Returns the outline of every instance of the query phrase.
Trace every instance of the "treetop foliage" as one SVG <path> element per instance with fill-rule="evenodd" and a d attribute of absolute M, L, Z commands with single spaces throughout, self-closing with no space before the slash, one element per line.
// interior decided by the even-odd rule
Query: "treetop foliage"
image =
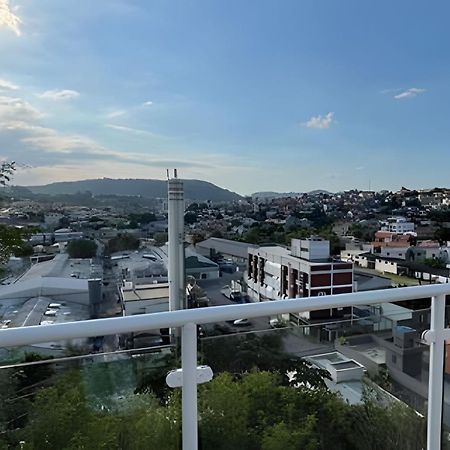
<path fill-rule="evenodd" d="M 128 250 L 134 250 L 138 249 L 140 244 L 140 240 L 136 237 L 131 234 L 125 233 L 117 236 L 109 240 L 107 244 L 107 251 L 111 254 L 115 252 L 123 251 Z"/>
<path fill-rule="evenodd" d="M 91 258 L 95 257 L 97 249 L 97 245 L 95 241 L 87 239 L 76 239 L 78 240 L 73 240 L 68 243 L 66 249 L 67 252 L 71 258 Z"/>

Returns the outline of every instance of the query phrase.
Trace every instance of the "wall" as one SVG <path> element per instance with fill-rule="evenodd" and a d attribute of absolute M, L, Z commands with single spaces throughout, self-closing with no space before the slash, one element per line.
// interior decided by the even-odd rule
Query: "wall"
<path fill-rule="evenodd" d="M 397 274 L 397 263 L 393 261 L 381 260 L 383 259 L 376 258 L 375 265 L 375 270 L 376 270 L 383 273 L 385 272 L 390 273 Z"/>
<path fill-rule="evenodd" d="M 124 302 L 124 315 L 127 316 L 139 314 L 155 313 L 160 312 L 165 312 L 169 310 L 169 302 L 168 298 L 164 298 L 160 299 L 138 300 Z"/>
<path fill-rule="evenodd" d="M 397 258 L 402 259 L 404 260 L 406 256 L 406 248 L 397 248 L 383 247 L 385 248 L 381 248 L 379 255 L 385 257 Z"/>
<path fill-rule="evenodd" d="M 210 268 L 204 267 L 206 268 L 196 268 L 186 269 L 186 275 L 190 275 L 194 276 L 197 280 L 202 279 L 218 279 L 220 275 L 219 274 L 219 269 L 218 267 L 214 267 Z"/>

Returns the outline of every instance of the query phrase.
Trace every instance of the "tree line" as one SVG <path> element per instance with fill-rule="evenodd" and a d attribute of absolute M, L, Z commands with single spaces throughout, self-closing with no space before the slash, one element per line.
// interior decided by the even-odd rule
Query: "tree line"
<path fill-rule="evenodd" d="M 245 335 L 234 338 L 221 338 L 202 341 L 199 347 L 201 362 L 209 364 L 215 373 L 213 381 L 199 386 L 199 436 L 201 449 L 230 450 L 329 450 L 419 450 L 425 448 L 425 419 L 401 403 L 379 404 L 368 389 L 362 404 L 351 405 L 325 387 L 324 373 L 296 357 L 282 351 L 283 333 L 263 336 Z M 43 449 L 143 449 L 171 450 L 181 447 L 181 394 L 179 389 L 169 389 L 164 382 L 167 370 L 180 366 L 175 354 L 152 360 L 148 355 L 115 361 L 94 363 L 76 363 L 64 371 L 59 367 L 40 366 L 24 369 L 0 369 L 0 448 Z M 286 369 L 294 370 L 293 377 L 286 376 Z"/>

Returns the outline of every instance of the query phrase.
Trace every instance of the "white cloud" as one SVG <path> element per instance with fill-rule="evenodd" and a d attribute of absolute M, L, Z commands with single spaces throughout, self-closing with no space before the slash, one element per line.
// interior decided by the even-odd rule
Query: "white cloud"
<path fill-rule="evenodd" d="M 0 78 L 0 90 L 18 90 L 19 88 L 19 86 L 7 80 L 3 79 Z"/>
<path fill-rule="evenodd" d="M 106 114 L 106 117 L 109 118 L 113 118 L 122 116 L 126 114 L 126 111 L 124 110 L 115 110 Z"/>
<path fill-rule="evenodd" d="M 329 112 L 324 116 L 320 115 L 313 117 L 312 117 L 306 122 L 302 124 L 304 126 L 308 128 L 321 129 L 328 129 L 331 125 L 333 122 L 333 118 L 334 114 L 333 112 Z"/>
<path fill-rule="evenodd" d="M 177 167 L 182 168 L 182 173 L 185 178 L 200 178 L 202 174 L 204 175 L 206 169 L 216 168 L 216 166 L 207 166 L 200 161 L 188 161 L 175 159 L 171 160 L 166 160 L 148 159 L 147 164 L 142 164 L 139 160 L 131 161 L 120 161 L 108 158 L 98 161 L 102 169 L 100 174 L 97 164 L 86 164 L 82 162 L 69 160 L 53 164 L 40 164 L 32 166 L 23 167 L 19 167 L 15 176 L 15 184 L 24 185 L 30 185 L 60 181 L 72 181 L 84 179 L 93 179 L 102 177 L 117 178 L 147 178 L 164 179 L 167 167 Z M 229 167 L 221 164 L 219 170 L 223 171 L 223 176 L 219 175 L 219 180 L 227 179 L 230 173 L 235 173 L 237 167 Z M 146 161 L 146 155 L 140 155 L 141 161 Z"/>
<path fill-rule="evenodd" d="M 11 121 L 0 122 L 0 130 L 9 131 L 13 131 L 31 133 L 35 134 L 44 133 L 44 134 L 49 130 L 48 128 L 18 120 L 19 121 Z"/>
<path fill-rule="evenodd" d="M 426 89 L 420 88 L 410 88 L 394 96 L 395 99 L 404 99 L 413 98 L 417 96 L 419 94 L 426 92 Z"/>
<path fill-rule="evenodd" d="M 143 103 L 142 106 L 150 106 L 154 103 L 151 101 L 147 101 Z"/>
<path fill-rule="evenodd" d="M 156 134 L 146 130 L 138 129 L 125 126 L 110 124 L 109 124 L 104 125 L 108 128 L 113 129 L 119 131 L 125 132 L 142 135 L 146 135 L 154 137 L 158 137 L 157 136 Z"/>
<path fill-rule="evenodd" d="M 0 122 L 11 121 L 33 121 L 43 117 L 43 114 L 26 101 L 20 98 L 4 96 L 0 96 Z"/>
<path fill-rule="evenodd" d="M 44 124 L 41 120 L 45 115 L 25 100 L 11 96 L 0 96 L 0 133 L 3 151 L 11 152 L 14 160 L 27 164 L 27 168 L 21 168 L 14 179 L 17 183 L 32 184 L 39 180 L 45 181 L 71 179 L 80 179 L 88 177 L 99 177 L 99 166 L 103 176 L 136 177 L 161 176 L 162 169 L 169 167 L 181 167 L 186 177 L 199 178 L 206 172 L 235 173 L 236 167 L 231 163 L 228 155 L 206 155 L 201 152 L 186 152 L 184 148 L 161 150 L 157 143 L 152 143 L 152 147 L 145 151 L 123 150 L 109 147 L 85 135 L 61 132 Z M 149 131 L 118 125 L 106 124 L 111 128 L 121 132 L 166 139 L 170 138 L 153 134 Z"/>
<path fill-rule="evenodd" d="M 40 98 L 54 100 L 68 100 L 73 99 L 79 97 L 80 93 L 74 90 L 65 89 L 63 90 L 59 90 L 55 89 L 53 90 L 49 90 L 37 95 Z"/>
<path fill-rule="evenodd" d="M 0 27 L 4 27 L 8 28 L 14 32 L 17 36 L 21 36 L 20 26 L 22 22 L 20 18 L 12 12 L 9 4 L 9 0 L 0 0 Z"/>
<path fill-rule="evenodd" d="M 76 150 L 82 149 L 91 154 L 103 154 L 107 150 L 91 139 L 80 135 L 64 135 L 50 128 L 37 127 L 39 128 L 29 129 L 28 130 L 33 132 L 33 136 L 26 137 L 21 139 L 22 142 L 47 152 L 70 153 Z"/>

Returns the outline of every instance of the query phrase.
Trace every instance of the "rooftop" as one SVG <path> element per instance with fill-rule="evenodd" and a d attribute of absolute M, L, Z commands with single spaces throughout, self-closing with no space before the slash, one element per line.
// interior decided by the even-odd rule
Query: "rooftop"
<path fill-rule="evenodd" d="M 121 288 L 123 301 L 128 302 L 132 301 L 149 300 L 155 300 L 168 299 L 169 295 L 169 283 L 142 284 L 144 285 L 134 285 L 131 283 L 127 287 L 127 282 L 124 287 Z"/>
<path fill-rule="evenodd" d="M 232 255 L 237 257 L 246 258 L 248 253 L 248 248 L 258 248 L 257 245 L 248 243 L 225 239 L 212 237 L 196 244 L 196 247 L 201 248 L 214 249 L 218 253 L 222 253 L 228 255 Z"/>

